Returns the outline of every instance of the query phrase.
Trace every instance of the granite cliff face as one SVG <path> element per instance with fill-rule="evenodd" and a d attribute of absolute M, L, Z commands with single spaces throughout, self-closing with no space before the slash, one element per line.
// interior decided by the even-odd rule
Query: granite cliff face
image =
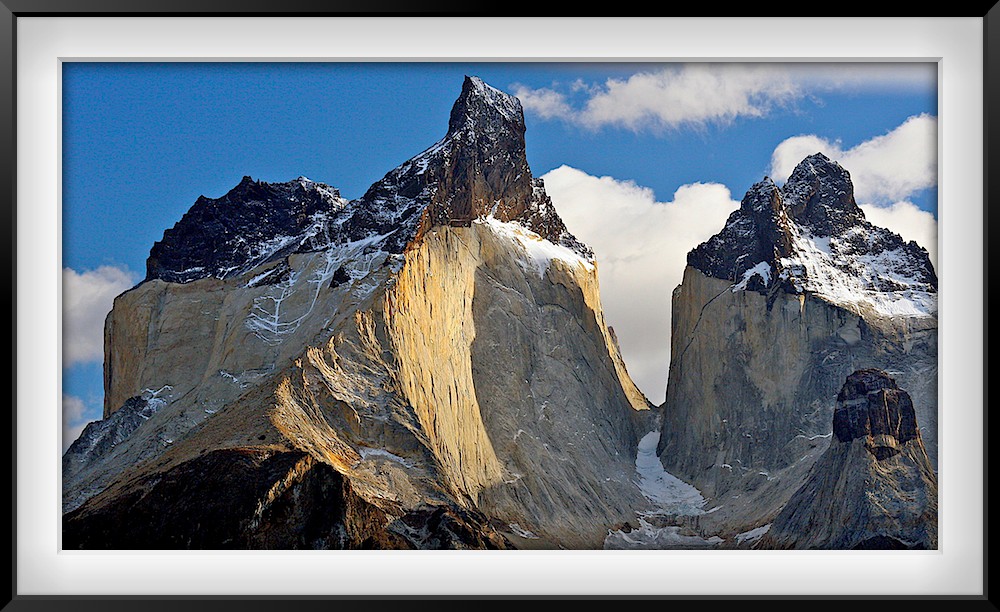
<path fill-rule="evenodd" d="M 859 370 L 848 376 L 837 398 L 831 444 L 815 464 L 806 482 L 792 496 L 759 542 L 759 548 L 911 549 L 937 549 L 937 479 L 923 445 L 913 404 L 908 393 L 897 386 L 896 382 L 881 370 Z"/>
<path fill-rule="evenodd" d="M 220 199 L 201 198 L 150 252 L 145 281 L 118 297 L 106 321 L 105 418 L 74 443 L 64 458 L 64 542 L 67 547 L 152 548 L 409 548 L 600 547 L 609 527 L 649 505 L 634 481 L 639 419 L 651 407 L 629 378 L 600 308 L 596 263 L 590 250 L 569 233 L 525 160 L 523 115 L 519 101 L 472 77 L 465 80 L 443 140 L 393 170 L 357 200 L 345 201 L 335 189 L 303 178 L 275 185 L 246 179 Z"/>
<path fill-rule="evenodd" d="M 719 511 L 701 518 L 706 533 L 736 534 L 769 523 L 805 478 L 830 441 L 835 401 L 844 379 L 857 369 L 876 368 L 889 372 L 910 394 L 931 463 L 936 461 L 937 359 L 937 278 L 924 249 L 866 221 L 853 196 L 853 188 L 847 171 L 819 153 L 803 160 L 780 189 L 769 178 L 753 186 L 719 233 L 690 252 L 682 283 L 673 293 L 672 351 L 661 438 L 657 451 L 667 471 L 695 485 Z"/>

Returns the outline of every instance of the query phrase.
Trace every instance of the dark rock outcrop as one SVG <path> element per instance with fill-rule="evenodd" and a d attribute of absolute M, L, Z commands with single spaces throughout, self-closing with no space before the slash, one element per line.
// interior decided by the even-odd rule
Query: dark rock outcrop
<path fill-rule="evenodd" d="M 866 438 L 866 447 L 879 461 L 898 452 L 898 445 L 920 437 L 912 401 L 908 393 L 898 388 L 895 381 L 878 369 L 859 370 L 849 376 L 837 398 L 837 405 L 834 411 L 833 434 L 839 442 L 848 442 L 860 438 Z"/>
<path fill-rule="evenodd" d="M 337 190 L 324 184 L 313 182 L 303 177 L 284 183 L 265 183 L 245 176 L 239 184 L 222 197 L 214 199 L 201 196 L 174 227 L 166 230 L 161 241 L 154 243 L 147 261 L 146 281 L 156 278 L 170 282 L 183 283 L 206 277 L 225 278 L 243 273 L 257 265 L 279 258 L 302 247 L 323 228 L 323 223 L 344 207 L 344 201 Z"/>
<path fill-rule="evenodd" d="M 159 474 L 130 484 L 105 503 L 68 513 L 63 520 L 63 546 L 67 549 L 362 549 L 509 548 L 505 539 L 472 513 L 446 507 L 420 509 L 397 520 L 356 495 L 349 480 L 329 466 L 301 452 L 277 451 L 263 447 L 228 448 L 209 452 Z"/>
<path fill-rule="evenodd" d="M 872 225 L 855 202 L 850 174 L 820 152 L 806 158 L 798 164 L 784 185 L 780 188 L 767 178 L 751 187 L 741 202 L 741 207 L 730 215 L 723 230 L 688 254 L 688 264 L 710 277 L 743 284 L 744 289 L 765 293 L 781 290 L 792 294 L 813 293 L 829 295 L 830 274 L 840 273 L 856 277 L 863 266 L 868 266 L 873 273 L 864 275 L 864 288 L 878 291 L 913 289 L 926 292 L 937 292 L 937 277 L 926 250 L 912 241 L 908 242 L 889 230 Z"/>
<path fill-rule="evenodd" d="M 814 466 L 807 480 L 791 497 L 758 544 L 759 548 L 900 549 L 937 549 L 937 480 L 921 440 L 910 398 L 885 372 L 867 368 L 849 375 L 837 399 L 833 441 Z"/>

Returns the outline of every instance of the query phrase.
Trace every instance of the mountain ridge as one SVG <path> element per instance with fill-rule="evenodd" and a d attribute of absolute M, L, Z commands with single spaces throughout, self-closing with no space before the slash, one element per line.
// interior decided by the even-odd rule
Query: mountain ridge
<path fill-rule="evenodd" d="M 477 219 L 488 217 L 520 224 L 544 238 L 592 259 L 593 252 L 569 233 L 544 190 L 543 180 L 533 178 L 526 159 L 523 110 L 518 99 L 490 86 L 477 77 L 467 76 L 450 114 L 447 133 L 441 140 L 387 173 L 356 200 L 345 200 L 337 189 L 302 177 L 282 183 L 257 182 L 248 176 L 219 199 L 200 196 L 188 212 L 154 244 L 147 262 L 146 280 L 157 278 L 171 282 L 187 282 L 208 277 L 225 279 L 292 253 L 319 251 L 331 244 L 354 242 L 380 235 L 379 246 L 391 253 L 401 253 L 431 228 L 439 225 L 467 226 Z"/>
<path fill-rule="evenodd" d="M 765 293 L 772 299 L 776 291 L 795 295 L 814 294 L 834 304 L 859 308 L 878 316 L 933 316 L 936 311 L 937 276 L 926 250 L 913 241 L 906 242 L 896 233 L 869 223 L 854 199 L 850 174 L 843 168 L 820 152 L 805 158 L 797 165 L 783 186 L 779 187 L 768 177 L 749 188 L 738 209 L 732 213 L 721 231 L 688 253 L 688 264 L 709 276 L 732 282 L 735 288 Z"/>

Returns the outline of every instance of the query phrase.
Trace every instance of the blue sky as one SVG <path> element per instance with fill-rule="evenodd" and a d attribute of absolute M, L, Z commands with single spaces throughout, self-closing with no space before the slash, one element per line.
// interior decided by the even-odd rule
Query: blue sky
<path fill-rule="evenodd" d="M 219 197 L 248 175 L 264 181 L 286 181 L 301 175 L 338 187 L 345 198 L 359 197 L 370 184 L 444 135 L 450 110 L 465 75 L 477 75 L 495 87 L 519 96 L 526 112 L 528 158 L 535 176 L 541 176 L 570 230 L 596 249 L 607 321 L 617 330 L 630 371 L 652 401 L 662 402 L 669 359 L 669 296 L 680 277 L 685 252 L 718 230 L 749 186 L 769 174 L 780 182 L 798 159 L 820 150 L 842 163 L 855 179 L 858 200 L 872 221 L 890 228 L 936 252 L 936 64 L 806 64 L 726 65 L 483 63 L 63 63 L 63 86 L 64 446 L 86 422 L 100 417 L 102 398 L 100 327 L 114 296 L 143 278 L 149 249 L 200 195 Z"/>

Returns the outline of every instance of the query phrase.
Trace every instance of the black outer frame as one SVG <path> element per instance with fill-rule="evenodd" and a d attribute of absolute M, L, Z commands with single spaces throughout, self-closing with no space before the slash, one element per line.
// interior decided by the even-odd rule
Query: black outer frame
<path fill-rule="evenodd" d="M 7 226 L 9 267 L 3 268 L 0 286 L 10 290 L 11 356 L 16 372 L 16 236 L 16 34 L 18 17 L 94 16 L 193 17 L 372 16 L 420 17 L 425 16 L 568 16 L 564 11 L 536 4 L 531 15 L 505 7 L 474 5 L 467 2 L 437 0 L 435 8 L 416 7 L 400 0 L 373 0 L 347 7 L 340 1 L 333 6 L 313 0 L 244 0 L 238 3 L 227 0 L 146 0 L 140 3 L 123 0 L 0 0 L 0 156 L 0 193 L 8 193 L 10 198 L 0 216 Z M 374 600 L 473 600 L 477 599 L 590 600 L 676 600 L 692 602 L 687 606 L 703 608 L 706 600 L 721 600 L 721 605 L 732 605 L 734 600 L 769 600 L 767 607 L 815 606 L 820 599 L 838 606 L 883 610 L 893 600 L 904 600 L 907 607 L 922 603 L 937 606 L 942 599 L 983 611 L 999 609 L 989 598 L 988 558 L 989 542 L 988 519 L 984 520 L 983 596 L 863 596 L 859 595 L 775 596 L 603 596 L 487 594 L 472 596 L 388 596 L 368 595 L 346 596 L 196 596 L 174 595 L 117 596 L 26 596 L 17 594 L 16 460 L 17 456 L 16 422 L 17 380 L 11 376 L 11 569 L 10 591 L 2 596 L 2 609 L 11 612 L 58 610 L 117 612 L 140 606 L 149 612 L 181 607 L 203 610 L 230 607 L 245 612 L 271 610 L 283 600 L 293 600 L 295 608 L 329 606 L 324 600 L 368 600 L 361 605 L 369 608 Z M 989 180 L 992 171 L 1000 175 L 1000 156 L 989 157 L 990 144 L 1000 140 L 1000 121 L 988 119 L 999 116 L 1000 95 L 1000 8 L 989 1 L 950 6 L 951 10 L 909 12 L 908 16 L 970 16 L 983 18 L 984 58 L 984 199 L 983 203 L 984 287 L 988 288 Z M 777 5 L 767 7 L 746 3 L 746 14 L 707 15 L 703 12 L 676 13 L 673 6 L 669 15 L 648 8 L 626 14 L 596 10 L 574 12 L 572 16 L 786 16 Z M 798 16 L 843 16 L 894 17 L 900 14 L 866 3 L 842 1 L 818 15 L 794 14 Z M 984 517 L 988 517 L 988 410 L 983 411 L 984 486 Z M 983 350 L 984 374 L 988 372 L 988 351 Z M 988 290 L 983 293 L 984 314 L 988 308 Z M 987 378 L 983 378 L 983 398 L 988 396 Z M 987 341 L 988 317 L 984 317 L 983 334 Z M 804 605 L 796 600 L 814 600 Z"/>

